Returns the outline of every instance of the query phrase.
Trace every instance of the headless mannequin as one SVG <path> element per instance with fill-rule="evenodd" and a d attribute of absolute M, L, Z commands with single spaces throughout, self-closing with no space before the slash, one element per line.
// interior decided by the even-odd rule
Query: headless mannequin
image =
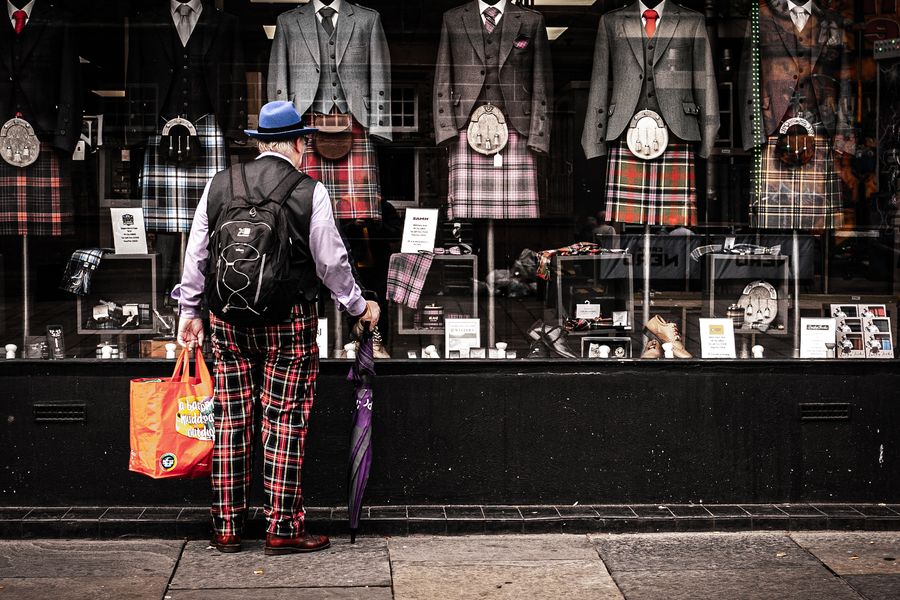
<path fill-rule="evenodd" d="M 495 5 L 501 0 L 484 0 L 486 4 L 491 5 Z"/>
<path fill-rule="evenodd" d="M 662 0 L 644 0 L 643 3 L 648 9 L 654 9 L 659 5 Z"/>
<path fill-rule="evenodd" d="M 333 0 L 321 0 L 324 5 L 328 6 L 332 4 Z M 183 1 L 185 0 L 181 0 Z"/>

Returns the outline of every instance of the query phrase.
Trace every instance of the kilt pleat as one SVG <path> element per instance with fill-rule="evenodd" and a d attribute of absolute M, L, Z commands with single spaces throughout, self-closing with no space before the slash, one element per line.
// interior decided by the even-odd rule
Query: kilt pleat
<path fill-rule="evenodd" d="M 624 138 L 611 147 L 608 163 L 606 218 L 615 222 L 670 226 L 692 226 L 697 224 L 694 148 L 691 144 L 680 142 L 671 142 L 662 156 L 652 160 L 642 160 L 632 154 Z"/>
<path fill-rule="evenodd" d="M 145 226 L 148 231 L 181 232 L 190 231 L 194 213 L 207 183 L 218 172 L 225 169 L 225 139 L 213 115 L 207 115 L 194 122 L 203 153 L 193 164 L 182 166 L 164 161 L 159 154 L 161 135 L 153 135 L 148 140 L 141 177 L 142 201 L 144 210 Z"/>
<path fill-rule="evenodd" d="M 508 146 L 500 153 L 503 158 L 503 167 L 494 167 L 494 157 L 480 154 L 469 148 L 466 131 L 460 131 L 456 145 L 449 149 L 449 215 L 451 219 L 533 219 L 539 217 L 539 201 L 537 173 L 534 155 L 527 147 L 527 139 L 510 129 Z"/>
<path fill-rule="evenodd" d="M 756 174 L 759 179 L 756 189 L 760 193 L 751 199 L 750 216 L 750 226 L 765 229 L 784 229 L 817 230 L 841 228 L 842 222 L 842 199 L 840 178 L 835 168 L 832 142 L 825 136 L 816 134 L 816 149 L 814 159 L 802 167 L 792 168 L 785 165 L 775 155 L 777 136 L 771 136 L 762 151 L 761 172 Z"/>
<path fill-rule="evenodd" d="M 15 167 L 0 160 L 0 235 L 59 236 L 72 234 L 74 230 L 74 201 L 72 191 L 69 157 L 61 155 L 61 151 L 42 143 L 38 160 L 27 168 Z"/>
<path fill-rule="evenodd" d="M 314 150 L 314 144 L 308 144 L 304 156 L 302 170 L 311 177 L 323 183 L 332 198 L 334 217 L 339 220 L 368 219 L 382 220 L 381 202 L 382 198 L 376 149 L 366 130 L 354 118 L 352 131 L 353 139 L 350 152 L 344 157 L 338 160 L 330 160 L 322 157 Z"/>

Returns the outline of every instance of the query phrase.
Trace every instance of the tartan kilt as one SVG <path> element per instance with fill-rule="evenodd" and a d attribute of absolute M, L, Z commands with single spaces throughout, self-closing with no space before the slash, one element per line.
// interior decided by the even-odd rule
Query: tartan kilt
<path fill-rule="evenodd" d="M 15 167 L 0 159 L 0 235 L 60 236 L 73 234 L 74 230 L 74 202 L 71 184 L 70 157 L 48 144 L 41 143 L 41 151 L 36 162 L 25 168 Z"/>
<path fill-rule="evenodd" d="M 786 229 L 819 230 L 840 228 L 842 224 L 842 197 L 840 176 L 835 169 L 833 143 L 825 136 L 817 133 L 815 157 L 809 163 L 798 168 L 791 168 L 783 164 L 775 155 L 778 136 L 770 136 L 762 151 L 761 172 L 754 175 L 758 178 L 750 208 L 750 223 L 752 227 L 767 229 Z"/>
<path fill-rule="evenodd" d="M 449 150 L 449 219 L 530 219 L 539 218 L 539 199 L 536 162 L 532 151 L 527 148 L 527 139 L 510 128 L 508 144 L 501 153 L 504 165 L 500 168 L 494 167 L 494 157 L 480 154 L 470 148 L 465 130 L 459 132 L 457 144 Z"/>
<path fill-rule="evenodd" d="M 167 162 L 159 156 L 161 135 L 154 135 L 150 137 L 147 145 L 141 177 L 142 201 L 144 210 L 145 228 L 149 231 L 178 232 L 189 232 L 196 207 L 209 180 L 226 166 L 224 137 L 213 115 L 207 115 L 194 122 L 203 153 L 193 164 L 182 166 Z"/>
<path fill-rule="evenodd" d="M 367 132 L 354 118 L 352 132 L 353 139 L 349 154 L 338 160 L 331 160 L 321 157 L 314 149 L 314 143 L 307 144 L 302 169 L 309 176 L 323 183 L 332 199 L 335 220 L 375 219 L 382 220 L 381 202 L 382 198 L 376 149 Z"/>
<path fill-rule="evenodd" d="M 653 160 L 642 160 L 633 155 L 624 137 L 611 148 L 608 162 L 606 211 L 608 220 L 618 222 L 670 226 L 692 226 L 697 224 L 694 147 L 686 142 L 670 142 L 664 154 Z"/>

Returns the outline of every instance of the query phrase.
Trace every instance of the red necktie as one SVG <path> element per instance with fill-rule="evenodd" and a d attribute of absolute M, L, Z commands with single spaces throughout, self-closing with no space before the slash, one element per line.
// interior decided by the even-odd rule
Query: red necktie
<path fill-rule="evenodd" d="M 25 26 L 28 17 L 26 12 L 22 10 L 17 10 L 12 15 L 15 22 L 14 28 L 17 35 L 21 33 Z"/>
<path fill-rule="evenodd" d="M 655 33 L 656 29 L 657 19 L 659 18 L 659 14 L 655 10 L 649 9 L 643 12 L 643 17 L 646 19 L 645 28 L 648 38 L 652 38 Z"/>

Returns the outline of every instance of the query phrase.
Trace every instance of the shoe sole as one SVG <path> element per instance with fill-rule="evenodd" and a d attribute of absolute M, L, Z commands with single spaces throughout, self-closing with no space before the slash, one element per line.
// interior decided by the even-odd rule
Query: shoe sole
<path fill-rule="evenodd" d="M 658 335 L 646 327 L 643 328 L 643 333 L 657 340 L 661 344 L 668 343 Z M 692 359 L 693 355 L 689 353 L 687 357 L 681 357 L 675 356 L 675 359 Z M 664 358 L 664 354 L 662 352 L 658 358 Z"/>
<path fill-rule="evenodd" d="M 264 553 L 268 556 L 273 556 L 303 553 L 311 553 L 327 549 L 331 547 L 330 540 L 328 543 L 320 547 L 308 549 L 294 548 L 290 547 L 276 548 L 266 547 Z"/>
<path fill-rule="evenodd" d="M 219 552 L 224 553 L 236 553 L 242 551 L 242 546 L 239 544 L 222 545 L 220 544 L 212 544 Z"/>

